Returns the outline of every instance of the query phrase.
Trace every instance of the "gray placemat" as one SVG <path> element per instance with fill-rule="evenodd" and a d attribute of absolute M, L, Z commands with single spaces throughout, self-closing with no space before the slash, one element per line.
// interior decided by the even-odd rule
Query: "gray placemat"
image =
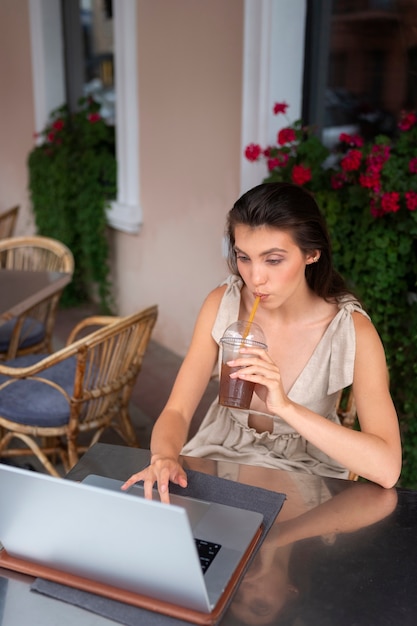
<path fill-rule="evenodd" d="M 170 492 L 250 510 L 262 513 L 264 517 L 263 531 L 257 547 L 252 556 L 251 562 L 270 528 L 274 522 L 285 500 L 285 495 L 261 488 L 243 484 L 187 469 L 188 484 L 187 488 L 183 489 L 175 485 L 171 485 Z M 184 626 L 189 623 L 112 600 L 63 585 L 37 578 L 31 586 L 31 590 L 85 609 L 127 626 L 136 626 L 141 623 L 150 626 Z"/>

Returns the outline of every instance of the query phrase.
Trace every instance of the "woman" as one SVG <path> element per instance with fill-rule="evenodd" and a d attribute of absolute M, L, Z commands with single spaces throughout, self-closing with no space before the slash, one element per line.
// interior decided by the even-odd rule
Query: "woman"
<path fill-rule="evenodd" d="M 384 349 L 374 326 L 332 265 L 330 241 L 322 215 L 312 196 L 300 187 L 285 183 L 265 183 L 243 194 L 228 214 L 229 264 L 233 275 L 208 295 L 198 316 L 191 343 L 167 403 L 154 427 L 151 440 L 152 461 L 146 469 L 133 475 L 124 485 L 124 489 L 143 479 L 146 497 L 150 497 L 156 481 L 162 502 L 169 502 L 168 481 L 186 486 L 186 476 L 178 460 L 180 453 L 264 466 L 301 470 L 326 476 L 347 477 L 350 471 L 388 488 L 397 482 L 401 468 L 401 447 L 398 421 L 390 394 Z M 214 402 L 194 438 L 185 445 L 190 422 L 218 359 L 220 338 L 228 325 L 238 319 L 247 320 L 257 295 L 260 299 L 255 319 L 264 332 L 269 350 L 242 348 L 242 358 L 229 362 L 230 366 L 246 365 L 231 376 L 256 383 L 250 411 L 225 408 Z M 338 391 L 352 384 L 361 431 L 350 430 L 340 425 L 335 409 Z"/>

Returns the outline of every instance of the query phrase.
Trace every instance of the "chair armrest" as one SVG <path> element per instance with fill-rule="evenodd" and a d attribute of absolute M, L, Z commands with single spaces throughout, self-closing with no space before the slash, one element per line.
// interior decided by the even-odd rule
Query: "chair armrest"
<path fill-rule="evenodd" d="M 50 355 L 46 355 L 38 361 L 32 365 L 21 367 L 10 365 L 6 365 L 2 362 L 0 362 L 0 375 L 6 376 L 12 378 L 23 378 L 31 376 L 40 372 L 67 359 L 76 355 L 83 350 L 84 339 L 82 339 L 68 346 L 66 346 Z M 16 362 L 17 362 L 26 357 L 17 357 Z"/>
<path fill-rule="evenodd" d="M 116 316 L 101 316 L 97 315 L 95 316 L 91 316 L 80 321 L 71 331 L 67 339 L 66 344 L 67 346 L 73 343 L 88 334 L 117 321 L 123 318 Z"/>

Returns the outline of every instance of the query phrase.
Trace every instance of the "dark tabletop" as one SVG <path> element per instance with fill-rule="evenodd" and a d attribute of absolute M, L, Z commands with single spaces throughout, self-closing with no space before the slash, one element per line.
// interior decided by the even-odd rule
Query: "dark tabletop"
<path fill-rule="evenodd" d="M 244 578 L 228 611 L 220 623 L 226 626 L 241 624 L 309 626 L 414 626 L 417 622 L 417 492 L 398 489 L 385 490 L 373 484 L 321 478 L 297 472 L 289 472 L 186 457 L 183 464 L 187 468 L 284 493 L 287 498 L 274 524 Z M 104 626 L 113 622 L 73 606 L 30 592 L 31 578 L 0 571 L 0 626 L 7 626 L 34 623 L 22 621 L 35 611 L 43 626 L 74 624 L 78 626 Z M 66 477 L 73 480 L 80 480 L 91 473 L 114 477 L 123 480 L 142 465 L 143 450 L 105 444 L 95 444 Z"/>
<path fill-rule="evenodd" d="M 0 269 L 0 324 L 5 321 L 22 314 L 43 300 L 64 288 L 71 281 L 71 275 L 66 273 L 47 271 L 14 270 Z"/>

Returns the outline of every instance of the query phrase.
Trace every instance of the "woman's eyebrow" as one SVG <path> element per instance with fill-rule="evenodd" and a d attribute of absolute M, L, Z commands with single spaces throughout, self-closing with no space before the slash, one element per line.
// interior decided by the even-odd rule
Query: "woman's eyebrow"
<path fill-rule="evenodd" d="M 280 248 L 276 247 L 277 248 L 272 248 L 260 253 L 260 256 L 265 256 L 269 254 L 278 253 L 285 253 L 289 252 L 285 249 Z M 240 253 L 245 255 L 246 256 L 250 256 L 242 250 L 236 246 L 235 245 L 234 249 L 236 253 Z"/>

